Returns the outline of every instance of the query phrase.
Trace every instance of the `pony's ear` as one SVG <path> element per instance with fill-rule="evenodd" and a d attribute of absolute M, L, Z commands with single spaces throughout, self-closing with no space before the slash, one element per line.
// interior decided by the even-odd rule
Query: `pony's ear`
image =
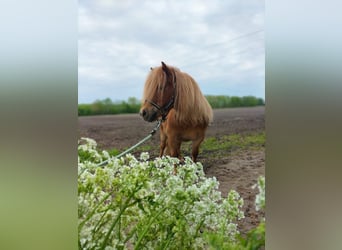
<path fill-rule="evenodd" d="M 162 69 L 166 74 L 169 78 L 170 76 L 171 78 L 172 74 L 170 70 L 164 62 L 162 60 L 161 65 L 162 63 Z"/>

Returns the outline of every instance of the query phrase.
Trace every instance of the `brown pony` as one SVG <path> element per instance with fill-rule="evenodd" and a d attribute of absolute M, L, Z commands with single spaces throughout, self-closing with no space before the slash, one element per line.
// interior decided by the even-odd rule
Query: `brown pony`
<path fill-rule="evenodd" d="M 189 75 L 174 67 L 168 66 L 163 62 L 160 63 L 163 65 L 152 69 L 146 79 L 142 101 L 142 106 L 140 110 L 140 114 L 145 121 L 152 122 L 162 118 L 160 137 L 160 158 L 164 153 L 173 157 L 180 157 L 180 149 L 182 141 L 192 141 L 192 160 L 195 162 L 197 158 L 200 144 L 204 139 L 206 130 L 209 124 L 213 119 L 213 114 L 212 109 L 208 102 L 201 92 L 195 80 Z"/>

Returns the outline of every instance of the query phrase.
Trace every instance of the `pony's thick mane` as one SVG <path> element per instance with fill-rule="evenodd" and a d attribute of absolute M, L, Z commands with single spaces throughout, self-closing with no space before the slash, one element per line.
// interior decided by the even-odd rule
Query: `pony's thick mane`
<path fill-rule="evenodd" d="M 203 95 L 197 83 L 191 76 L 184 72 L 182 72 L 178 69 L 176 67 L 168 66 L 176 80 L 175 85 L 175 103 L 174 101 L 175 117 L 176 121 L 182 126 L 207 126 L 213 119 L 213 112 L 211 106 Z M 166 76 L 161 67 L 153 68 L 148 76 L 145 84 L 144 91 L 143 100 L 149 99 L 153 98 L 154 93 L 161 84 L 165 84 L 166 80 Z"/>

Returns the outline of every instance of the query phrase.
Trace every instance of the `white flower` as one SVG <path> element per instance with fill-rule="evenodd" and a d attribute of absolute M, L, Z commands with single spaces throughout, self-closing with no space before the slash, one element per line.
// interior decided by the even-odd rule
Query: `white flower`
<path fill-rule="evenodd" d="M 149 158 L 149 153 L 147 152 L 142 152 L 140 156 L 140 160 L 145 161 L 147 161 Z"/>
<path fill-rule="evenodd" d="M 254 190 L 257 186 L 259 192 L 256 196 L 255 200 L 256 210 L 257 211 L 258 211 L 265 208 L 265 177 L 261 176 L 258 178 L 257 185 L 253 185 Z"/>
<path fill-rule="evenodd" d="M 105 250 L 120 248 L 126 249 L 137 244 L 137 238 L 142 232 L 146 232 L 141 244 L 148 249 L 156 249 L 165 246 L 165 240 L 169 240 L 176 250 L 185 246 L 179 246 L 180 242 L 201 250 L 209 244 L 199 231 L 208 231 L 215 230 L 223 233 L 233 241 L 238 231 L 235 221 L 243 217 L 241 209 L 243 201 L 237 192 L 231 191 L 226 199 L 222 199 L 221 194 L 218 190 L 219 182 L 214 178 L 206 178 L 201 163 L 194 163 L 190 158 L 186 158 L 184 164 L 180 165 L 179 158 L 165 157 L 149 160 L 149 153 L 142 153 L 137 160 L 131 153 L 123 157 L 111 159 L 107 166 L 97 167 L 98 160 L 111 158 L 106 151 L 99 152 L 96 148 L 96 142 L 91 139 L 83 138 L 84 144 L 79 145 L 78 182 L 78 190 L 79 236 L 82 249 L 99 249 L 102 243 L 106 243 Z M 172 174 L 175 166 L 179 167 L 177 175 Z M 110 234 L 107 242 L 104 242 L 106 234 Z"/>

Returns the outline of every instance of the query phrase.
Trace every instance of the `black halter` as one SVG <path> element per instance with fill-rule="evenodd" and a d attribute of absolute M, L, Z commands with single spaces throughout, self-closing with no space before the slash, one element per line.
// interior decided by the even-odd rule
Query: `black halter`
<path fill-rule="evenodd" d="M 165 120 L 169 112 L 173 107 L 174 103 L 174 96 L 172 96 L 170 100 L 167 104 L 162 107 L 155 103 L 155 102 L 145 99 L 147 100 L 144 100 L 148 102 L 158 110 L 162 116 L 162 120 Z"/>

